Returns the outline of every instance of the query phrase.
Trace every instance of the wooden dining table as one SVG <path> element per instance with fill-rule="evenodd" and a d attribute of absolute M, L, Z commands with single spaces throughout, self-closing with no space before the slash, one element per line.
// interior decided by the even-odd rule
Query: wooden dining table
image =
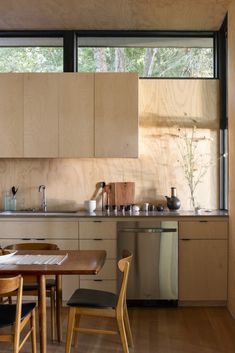
<path fill-rule="evenodd" d="M 22 275 L 36 275 L 38 279 L 39 289 L 38 302 L 39 324 L 40 346 L 40 353 L 47 353 L 47 330 L 46 307 L 46 275 L 55 275 L 58 282 L 62 275 L 96 275 L 101 270 L 106 258 L 106 252 L 102 250 L 43 250 L 38 251 L 32 250 L 21 250 L 17 251 L 17 255 L 23 255 L 27 254 L 34 255 L 67 255 L 66 259 L 59 265 L 53 265 L 33 264 L 29 265 L 17 264 L 0 264 L 0 276 L 21 274 Z M 57 310 L 61 310 L 61 304 L 57 305 Z M 60 293 L 56 293 L 56 297 L 60 298 Z M 58 287 L 60 289 L 60 283 Z"/>

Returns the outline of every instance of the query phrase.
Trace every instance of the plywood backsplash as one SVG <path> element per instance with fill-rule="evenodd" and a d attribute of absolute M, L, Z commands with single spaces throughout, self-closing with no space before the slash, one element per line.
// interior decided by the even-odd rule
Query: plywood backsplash
<path fill-rule="evenodd" d="M 108 182 L 130 181 L 135 182 L 136 203 L 142 203 L 147 201 L 155 203 L 165 203 L 164 195 L 169 195 L 171 186 L 176 186 L 178 196 L 181 200 L 183 209 L 190 209 L 190 203 L 189 190 L 181 164 L 179 147 L 176 136 L 179 127 L 186 130 L 194 124 L 204 140 L 200 142 L 199 153 L 203 154 L 207 153 L 213 158 L 206 174 L 197 189 L 197 199 L 201 207 L 212 208 L 218 208 L 218 157 L 219 105 L 219 98 L 218 94 L 219 84 L 218 80 L 140 80 L 139 95 L 140 124 L 139 135 L 139 149 L 140 153 L 138 159 L 106 159 L 102 158 L 78 159 L 0 159 L 0 178 L 1 204 L 3 193 L 13 185 L 19 186 L 19 191 L 17 195 L 17 208 L 38 207 L 40 203 L 40 196 L 38 190 L 39 184 L 45 184 L 47 187 L 48 207 L 62 209 L 68 208 L 77 209 L 82 209 L 84 200 L 94 197 L 100 202 L 100 195 L 96 184 L 103 181 Z"/>

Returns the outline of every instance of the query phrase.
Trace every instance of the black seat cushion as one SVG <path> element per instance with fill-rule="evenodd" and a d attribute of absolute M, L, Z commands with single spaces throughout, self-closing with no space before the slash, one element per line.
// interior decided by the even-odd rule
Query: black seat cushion
<path fill-rule="evenodd" d="M 77 289 L 66 304 L 70 306 L 100 308 L 115 308 L 117 304 L 118 298 L 116 294 L 109 292 L 98 290 L 89 289 L 85 289 L 81 288 L 82 289 Z"/>
<path fill-rule="evenodd" d="M 29 291 L 38 290 L 39 287 L 37 282 L 33 283 L 33 282 L 31 283 L 24 283 L 23 286 L 23 291 Z M 55 279 L 47 279 L 46 282 L 46 289 L 51 289 L 51 288 L 56 286 L 56 283 Z"/>
<path fill-rule="evenodd" d="M 14 304 L 0 304 L 0 327 L 4 327 L 7 326 L 12 325 L 15 323 L 16 305 Z M 22 310 L 21 319 L 23 319 L 25 317 L 35 308 L 36 304 L 37 303 L 25 303 L 23 304 L 22 305 Z"/>

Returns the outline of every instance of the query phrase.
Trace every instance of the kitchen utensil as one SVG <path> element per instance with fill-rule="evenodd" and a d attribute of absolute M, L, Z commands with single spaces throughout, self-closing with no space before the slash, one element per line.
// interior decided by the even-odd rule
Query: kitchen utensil
<path fill-rule="evenodd" d="M 175 187 L 171 187 L 171 197 L 165 196 L 167 200 L 167 207 L 171 210 L 175 210 L 179 209 L 181 205 L 180 201 L 176 196 L 176 189 Z"/>
<path fill-rule="evenodd" d="M 11 189 L 13 196 L 15 196 L 18 190 L 18 186 L 17 188 L 14 186 L 13 185 Z"/>
<path fill-rule="evenodd" d="M 94 212 L 96 209 L 96 200 L 86 200 L 84 203 L 86 210 L 90 213 Z"/>

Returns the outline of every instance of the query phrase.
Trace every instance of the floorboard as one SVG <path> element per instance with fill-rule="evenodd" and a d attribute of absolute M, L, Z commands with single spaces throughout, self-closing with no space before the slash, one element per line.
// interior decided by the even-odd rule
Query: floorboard
<path fill-rule="evenodd" d="M 133 308 L 129 309 L 129 313 L 135 346 L 135 349 L 130 349 L 130 353 L 231 353 L 235 353 L 235 322 L 229 313 L 226 308 L 219 307 L 201 308 L 196 307 L 192 308 L 187 308 L 151 308 L 141 309 Z M 80 334 L 78 348 L 72 348 L 72 353 L 121 353 L 122 349 L 118 336 L 102 335 Z M 67 310 L 63 308 L 63 341 L 61 345 L 50 341 L 50 336 L 48 333 L 48 353 L 65 353 L 65 339 L 67 320 Z M 81 324 L 97 327 L 109 328 L 113 325 L 113 321 L 108 319 L 101 320 L 88 318 L 83 318 Z M 6 353 L 12 351 L 9 345 L 0 343 L 0 353 Z M 26 344 L 20 353 L 31 353 L 30 344 Z"/>

